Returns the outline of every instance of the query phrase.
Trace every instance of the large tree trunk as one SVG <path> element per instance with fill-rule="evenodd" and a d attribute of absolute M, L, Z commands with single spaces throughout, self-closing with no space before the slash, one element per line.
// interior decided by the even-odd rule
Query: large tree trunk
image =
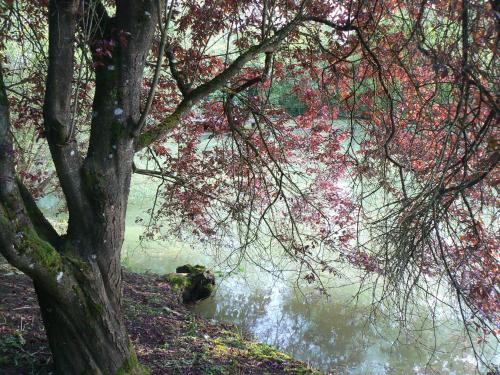
<path fill-rule="evenodd" d="M 71 222 L 67 235 L 59 249 L 65 269 L 56 275 L 56 283 L 63 283 L 65 276 L 72 279 L 72 293 L 69 299 L 57 299 L 52 297 L 51 290 L 35 284 L 36 289 L 57 373 L 62 374 L 138 374 L 142 372 L 127 333 L 122 312 L 122 295 L 121 250 L 124 238 L 126 210 L 131 178 L 133 151 L 132 140 L 126 139 L 108 139 L 109 143 L 117 146 L 104 148 L 87 158 L 82 168 L 82 194 L 89 197 L 85 204 L 86 209 L 78 213 L 72 212 L 77 218 Z"/>
<path fill-rule="evenodd" d="M 33 277 L 34 282 L 57 374 L 139 374 L 143 372 L 138 362 L 126 331 L 122 310 L 121 250 L 124 238 L 126 210 L 132 170 L 133 144 L 131 138 L 109 139 L 116 147 L 97 152 L 86 159 L 81 169 L 81 195 L 88 198 L 82 200 L 84 209 L 70 211 L 70 224 L 66 236 L 50 240 L 54 235 L 47 236 L 47 241 L 29 241 L 30 245 L 37 254 L 46 254 L 45 246 L 52 248 L 43 261 L 49 270 L 49 277 Z M 25 192 L 24 203 L 33 218 L 38 211 L 34 201 L 30 201 L 29 193 Z M 39 238 L 40 230 L 35 230 L 32 235 Z M 20 186 L 20 196 L 23 190 Z"/>
<path fill-rule="evenodd" d="M 142 370 L 138 363 L 127 333 L 122 312 L 122 291 L 121 250 L 124 238 L 126 209 L 130 185 L 133 151 L 133 143 L 129 140 L 112 140 L 118 144 L 111 160 L 107 153 L 97 154 L 94 159 L 89 157 L 82 168 L 82 194 L 91 198 L 85 202 L 85 210 L 72 214 L 77 216 L 68 229 L 67 235 L 61 240 L 58 250 L 61 257 L 62 267 L 54 273 L 56 282 L 50 284 L 34 282 L 57 374 L 140 374 Z M 54 287 L 64 289 L 62 296 L 54 292 Z"/>
<path fill-rule="evenodd" d="M 92 197 L 85 202 L 85 210 L 71 213 L 76 217 L 68 229 L 67 235 L 61 240 L 58 250 L 61 257 L 62 267 L 54 273 L 56 282 L 50 284 L 34 282 L 57 374 L 139 374 L 143 371 L 137 360 L 126 330 L 122 310 L 122 291 L 121 250 L 124 238 L 126 209 L 130 185 L 133 151 L 133 143 L 129 140 L 112 140 L 118 144 L 111 160 L 107 151 L 87 160 L 82 168 L 82 195 Z M 54 287 L 64 289 L 62 296 L 54 292 Z"/>
<path fill-rule="evenodd" d="M 79 283 L 81 291 L 71 303 L 59 302 L 41 288 L 35 286 L 48 338 L 54 361 L 56 373 L 61 374 L 125 374 L 142 372 L 126 331 L 120 306 L 110 301 L 101 283 L 98 274 L 90 273 L 95 279 L 80 278 Z M 100 283 L 102 288 L 96 288 Z"/>
<path fill-rule="evenodd" d="M 56 288 L 65 285 L 66 290 L 62 299 L 50 286 L 34 281 L 57 373 L 62 374 L 134 374 L 142 372 L 126 331 L 122 311 L 121 249 L 124 237 L 126 209 L 129 191 L 133 157 L 135 152 L 133 134 L 140 117 L 140 97 L 145 57 L 150 48 L 156 20 L 143 14 L 157 14 L 157 1 L 150 0 L 132 1 L 117 1 L 117 16 L 110 18 L 98 1 L 94 13 L 88 14 L 97 22 L 94 37 L 89 43 L 91 51 L 95 42 L 114 40 L 115 44 L 108 57 L 96 56 L 95 89 L 90 137 L 86 156 L 81 155 L 72 128 L 72 109 L 71 105 L 75 30 L 79 22 L 89 22 L 81 18 L 81 12 L 92 8 L 81 6 L 87 2 L 51 0 L 49 10 L 49 67 L 44 115 L 47 136 L 61 186 L 65 195 L 69 213 L 68 231 L 57 250 L 64 266 L 56 275 Z"/>

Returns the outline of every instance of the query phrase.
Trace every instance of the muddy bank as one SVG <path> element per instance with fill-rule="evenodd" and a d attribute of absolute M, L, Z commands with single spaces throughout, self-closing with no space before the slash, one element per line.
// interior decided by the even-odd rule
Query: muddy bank
<path fill-rule="evenodd" d="M 232 325 L 207 320 L 191 313 L 180 301 L 179 296 L 165 279 L 154 275 L 141 275 L 124 271 L 124 308 L 127 326 L 140 361 L 150 369 L 153 374 L 320 374 L 308 368 L 303 362 L 294 360 L 287 355 L 268 345 L 256 342 Z M 0 373 L 5 375 L 34 374 L 50 374 L 52 370 L 52 361 L 32 284 L 28 278 L 5 264 L 0 264 Z"/>

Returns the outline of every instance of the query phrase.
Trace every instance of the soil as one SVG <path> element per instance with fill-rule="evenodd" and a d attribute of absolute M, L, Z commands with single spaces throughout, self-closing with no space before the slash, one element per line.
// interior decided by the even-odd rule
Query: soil
<path fill-rule="evenodd" d="M 127 326 L 140 362 L 155 374 L 321 374 L 307 367 L 305 363 L 298 361 L 270 346 L 256 341 L 233 325 L 205 319 L 192 313 L 187 306 L 181 303 L 181 298 L 161 276 L 148 274 L 136 274 L 124 270 L 124 308 Z M 0 264 L 0 375 L 53 374 L 51 356 L 33 287 L 30 279 L 6 264 Z"/>

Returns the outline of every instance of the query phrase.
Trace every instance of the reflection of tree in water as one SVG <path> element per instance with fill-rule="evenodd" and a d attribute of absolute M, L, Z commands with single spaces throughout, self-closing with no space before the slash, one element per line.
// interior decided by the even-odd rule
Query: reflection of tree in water
<path fill-rule="evenodd" d="M 386 374 L 415 373 L 419 367 L 425 373 L 433 373 L 429 368 L 424 371 L 429 355 L 424 346 L 417 345 L 415 341 L 402 338 L 394 343 L 389 337 L 395 337 L 397 331 L 394 325 L 378 317 L 376 327 L 368 323 L 369 309 L 366 305 L 353 305 L 341 300 L 331 300 L 327 303 L 321 298 L 306 298 L 294 294 L 290 289 L 277 287 L 268 291 L 231 282 L 229 286 L 223 287 L 212 300 L 203 301 L 196 309 L 205 315 L 237 324 L 242 330 L 250 332 L 260 340 L 276 346 L 315 367 L 323 369 L 337 369 L 345 372 L 359 374 Z M 442 364 L 448 362 L 448 367 L 460 373 L 468 373 L 464 368 L 467 364 L 458 360 L 456 354 L 436 353 L 433 360 L 438 360 L 439 368 L 443 371 Z"/>
<path fill-rule="evenodd" d="M 397 338 L 398 326 L 378 315 L 375 326 L 368 321 L 370 313 L 368 306 L 360 304 L 355 305 L 342 301 L 331 300 L 327 303 L 320 299 L 312 299 L 307 301 L 300 297 L 290 295 L 283 300 L 281 325 L 274 328 L 280 332 L 279 340 L 272 343 L 295 356 L 323 369 L 337 369 L 359 374 L 391 374 L 410 373 L 425 368 L 429 359 L 429 352 L 425 346 L 432 333 L 424 334 L 419 342 L 408 336 Z M 435 354 L 433 358 L 441 371 L 444 370 L 443 365 L 460 373 L 469 373 L 473 368 L 466 368 L 468 364 L 460 360 L 456 353 L 450 353 L 453 344 L 448 344 L 439 348 L 443 351 Z M 430 364 L 425 373 L 433 373 Z M 446 335 L 447 340 L 453 341 L 452 336 Z M 440 341 L 446 338 L 440 337 Z"/>
<path fill-rule="evenodd" d="M 218 320 L 230 322 L 237 324 L 243 331 L 254 332 L 254 327 L 258 326 L 258 320 L 266 314 L 266 306 L 271 302 L 271 298 L 269 294 L 258 290 L 253 290 L 249 293 L 237 288 L 228 290 L 218 290 L 214 297 L 215 301 L 211 299 L 201 302 L 197 308 L 198 311 L 202 311 L 205 316 L 216 317 Z"/>
<path fill-rule="evenodd" d="M 335 304 L 326 306 L 319 303 L 309 304 L 293 296 L 288 292 L 277 288 L 267 292 L 260 290 L 243 291 L 232 288 L 223 288 L 215 297 L 215 301 L 204 301 L 198 308 L 207 316 L 215 316 L 218 320 L 235 322 L 242 329 L 251 332 L 260 340 L 275 345 L 291 354 L 316 366 L 326 369 L 340 363 L 358 364 L 364 360 L 359 346 L 363 339 L 361 330 L 362 322 L 356 320 L 360 314 L 353 314 L 342 306 Z M 332 317 L 340 321 L 332 323 Z"/>
<path fill-rule="evenodd" d="M 281 333 L 275 337 L 278 339 L 271 343 L 282 348 L 296 357 L 306 360 L 321 368 L 345 367 L 343 366 L 357 367 L 367 363 L 375 358 L 370 358 L 369 334 L 365 335 L 367 329 L 365 315 L 351 307 L 347 309 L 345 305 L 333 302 L 327 305 L 318 301 L 306 301 L 290 296 L 283 300 L 282 311 L 282 317 L 275 329 Z"/>

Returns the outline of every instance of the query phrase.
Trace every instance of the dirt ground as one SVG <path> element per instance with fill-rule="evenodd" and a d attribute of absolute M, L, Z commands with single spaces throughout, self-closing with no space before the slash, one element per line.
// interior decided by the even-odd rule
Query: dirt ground
<path fill-rule="evenodd" d="M 141 363 L 148 367 L 153 374 L 320 374 L 308 368 L 303 362 L 298 361 L 268 345 L 256 342 L 232 325 L 211 321 L 195 315 L 181 303 L 178 296 L 171 290 L 170 285 L 159 276 L 153 275 L 141 275 L 124 271 L 124 307 L 127 326 Z M 0 265 L 0 375 L 52 374 L 52 360 L 32 283 L 28 278 L 4 263 Z"/>

